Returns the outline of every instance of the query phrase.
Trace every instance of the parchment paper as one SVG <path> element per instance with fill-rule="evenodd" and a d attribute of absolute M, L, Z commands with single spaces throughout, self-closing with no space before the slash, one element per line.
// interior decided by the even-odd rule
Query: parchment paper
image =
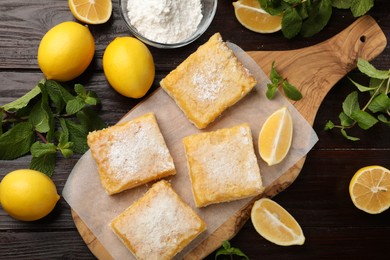
<path fill-rule="evenodd" d="M 250 201 L 250 198 L 236 201 L 211 205 L 201 209 L 196 208 L 193 198 L 182 141 L 183 137 L 196 133 L 229 127 L 246 122 L 250 124 L 254 141 L 254 145 L 259 164 L 264 186 L 268 186 L 285 172 L 299 160 L 306 155 L 318 140 L 317 135 L 309 124 L 291 104 L 291 103 L 278 92 L 274 100 L 270 101 L 266 98 L 265 94 L 269 80 L 259 66 L 242 50 L 242 49 L 231 43 L 227 43 L 244 65 L 257 78 L 258 84 L 247 96 L 223 113 L 217 120 L 204 130 L 199 130 L 191 124 L 174 102 L 161 88 L 154 93 L 124 117 L 121 121 L 127 121 L 149 112 L 154 112 L 165 140 L 174 160 L 177 174 L 169 179 L 174 189 L 205 221 L 207 225 L 207 231 L 196 239 L 176 257 L 180 258 L 193 249 L 206 237 L 211 234 L 230 217 Z M 108 225 L 112 219 L 118 215 L 146 192 L 150 185 L 145 185 L 109 197 L 102 187 L 98 176 L 96 164 L 89 150 L 78 162 L 70 174 L 63 191 L 63 196 L 70 206 L 79 216 L 110 254 L 116 259 L 136 259 L 131 253 L 114 234 Z M 264 122 L 269 115 L 282 106 L 287 106 L 293 117 L 294 130 L 292 144 L 289 154 L 280 164 L 269 167 L 260 158 L 257 151 L 258 134 Z"/>

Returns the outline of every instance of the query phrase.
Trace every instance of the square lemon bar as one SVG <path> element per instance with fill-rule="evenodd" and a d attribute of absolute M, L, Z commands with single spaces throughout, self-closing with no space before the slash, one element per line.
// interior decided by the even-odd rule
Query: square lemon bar
<path fill-rule="evenodd" d="M 257 82 L 253 75 L 241 64 L 232 51 L 226 44 L 219 33 L 215 33 L 207 42 L 201 46 L 175 69 L 168 74 L 165 78 L 160 81 L 161 86 L 173 99 L 186 116 L 197 128 L 202 129 L 206 127 L 218 117 L 224 110 L 233 105 L 253 89 Z"/>
<path fill-rule="evenodd" d="M 192 185 L 193 196 L 197 207 L 203 207 L 211 204 L 236 200 L 260 194 L 264 190 L 257 160 L 254 150 L 250 126 L 245 123 L 229 128 L 220 129 L 213 132 L 206 132 L 184 137 L 183 142 L 187 159 L 190 178 Z"/>
<path fill-rule="evenodd" d="M 174 163 L 160 130 L 156 119 L 154 113 L 148 113 L 135 119 L 100 130 L 89 133 L 87 140 L 89 146 L 93 157 L 96 161 L 99 175 L 102 185 L 110 195 L 144 184 L 150 181 L 162 178 L 176 173 Z"/>
<path fill-rule="evenodd" d="M 167 181 L 161 180 L 153 185 L 139 200 L 134 203 L 110 223 L 111 228 L 120 239 L 133 254 L 139 259 L 171 259 L 195 238 L 206 229 L 206 224 L 196 213 L 192 208 L 185 203 L 173 189 Z"/>

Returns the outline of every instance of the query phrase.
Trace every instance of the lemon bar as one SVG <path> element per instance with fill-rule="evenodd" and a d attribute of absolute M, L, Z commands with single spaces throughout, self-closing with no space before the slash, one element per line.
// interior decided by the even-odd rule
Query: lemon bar
<path fill-rule="evenodd" d="M 254 150 L 251 132 L 249 125 L 245 123 L 229 128 L 220 129 L 213 132 L 206 132 L 184 137 L 183 142 L 185 150 L 194 199 L 197 207 L 204 207 L 210 204 L 231 201 L 253 196 L 259 194 L 264 190 L 257 160 Z"/>
<path fill-rule="evenodd" d="M 99 175 L 102 185 L 110 195 L 144 184 L 150 181 L 162 178 L 176 173 L 174 163 L 158 125 L 157 121 L 153 113 L 149 113 L 129 121 L 112 126 L 105 129 L 89 133 L 87 140 L 89 146 L 93 157 L 96 161 Z"/>
<path fill-rule="evenodd" d="M 206 127 L 218 117 L 224 110 L 233 105 L 251 91 L 256 84 L 256 80 L 252 74 L 241 64 L 232 51 L 226 44 L 219 33 L 215 33 L 207 42 L 201 46 L 175 69 L 168 74 L 165 78 L 160 81 L 161 87 L 170 95 L 186 116 L 197 128 L 202 129 Z"/>
<path fill-rule="evenodd" d="M 161 180 L 153 185 L 143 196 L 118 216 L 110 222 L 110 227 L 131 252 L 139 259 L 171 259 L 195 238 L 206 229 L 206 224 L 196 213 L 192 208 L 185 203 L 173 189 L 167 181 Z"/>

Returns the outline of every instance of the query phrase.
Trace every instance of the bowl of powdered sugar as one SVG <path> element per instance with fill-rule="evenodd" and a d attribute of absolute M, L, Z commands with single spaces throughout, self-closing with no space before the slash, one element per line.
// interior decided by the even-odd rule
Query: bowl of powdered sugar
<path fill-rule="evenodd" d="M 215 14 L 218 0 L 121 0 L 120 3 L 122 17 L 123 17 L 132 34 L 145 43 L 152 46 L 160 48 L 175 48 L 184 46 L 194 41 L 204 33 L 211 23 Z"/>

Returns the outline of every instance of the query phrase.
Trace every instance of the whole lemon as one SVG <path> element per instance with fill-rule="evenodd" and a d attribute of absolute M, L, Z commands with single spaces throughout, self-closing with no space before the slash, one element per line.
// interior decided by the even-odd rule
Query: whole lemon
<path fill-rule="evenodd" d="M 103 67 L 106 78 L 112 87 L 119 93 L 124 96 L 134 98 L 139 98 L 144 96 L 153 84 L 155 73 L 154 61 L 152 55 L 146 45 L 134 37 L 116 37 L 107 47 L 103 56 Z"/>
<path fill-rule="evenodd" d="M 38 50 L 38 65 L 47 79 L 62 81 L 69 81 L 81 75 L 87 68 L 93 59 L 95 48 L 94 38 L 87 27 L 75 22 L 70 21 L 59 24 L 50 29 L 44 36 L 41 41 Z"/>
<path fill-rule="evenodd" d="M 32 221 L 37 220 L 47 215 L 52 211 L 60 197 L 57 193 L 56 187 L 52 180 L 46 175 L 38 171 L 27 169 L 20 169 L 9 173 L 4 177 L 0 184 L 0 202 L 4 210 L 11 216 L 16 219 L 24 221 Z"/>

